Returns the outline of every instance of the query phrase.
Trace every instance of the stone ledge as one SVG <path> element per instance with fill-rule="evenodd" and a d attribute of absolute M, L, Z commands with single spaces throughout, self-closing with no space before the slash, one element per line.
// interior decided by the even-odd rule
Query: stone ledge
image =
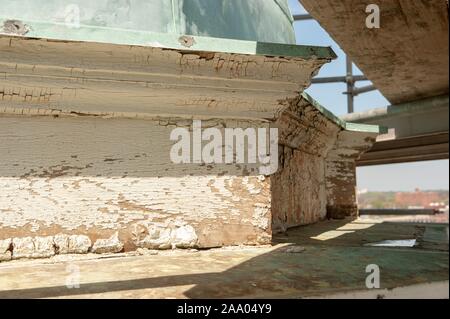
<path fill-rule="evenodd" d="M 0 240 L 0 261 L 7 261 L 19 259 L 33 259 L 48 258 L 57 255 L 82 254 L 94 253 L 97 254 L 112 254 L 124 252 L 124 240 L 119 239 L 119 233 L 115 232 L 110 238 L 104 239 L 98 239 L 92 244 L 93 241 L 86 235 L 74 235 L 60 234 L 53 236 L 43 236 L 12 238 Z M 135 245 L 138 251 L 140 248 L 154 250 L 187 249 L 192 249 L 198 247 L 198 238 L 195 229 L 189 225 L 184 225 L 176 228 L 164 227 L 149 224 L 147 229 L 142 230 L 135 229 L 134 235 Z"/>

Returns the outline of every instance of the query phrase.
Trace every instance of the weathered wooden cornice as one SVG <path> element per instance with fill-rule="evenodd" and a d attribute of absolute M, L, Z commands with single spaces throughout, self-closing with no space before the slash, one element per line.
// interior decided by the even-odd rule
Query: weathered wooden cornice
<path fill-rule="evenodd" d="M 294 97 L 310 85 L 310 79 L 322 65 L 335 57 L 331 49 L 271 44 L 252 43 L 255 48 L 252 55 L 250 48 L 251 42 L 228 40 L 221 40 L 223 46 L 228 43 L 241 46 L 237 53 L 204 51 L 205 45 L 199 45 L 194 50 L 83 42 L 65 41 L 5 36 L 0 36 L 0 97 L 2 101 L 2 112 L 47 114 L 53 112 L 99 116 L 202 116 L 226 118 L 250 118 L 273 119 L 282 107 L 278 101 Z M 275 56 L 283 52 L 292 56 Z"/>
<path fill-rule="evenodd" d="M 88 236 L 85 252 L 90 249 L 90 243 L 99 238 L 108 238 L 117 243 L 127 243 L 126 250 L 141 247 L 159 249 L 269 243 L 273 232 L 322 220 L 327 216 L 340 218 L 357 213 L 355 194 L 355 159 L 371 145 L 380 131 L 377 126 L 351 125 L 337 118 L 303 92 L 322 65 L 335 57 L 330 49 L 260 43 L 195 37 L 192 48 L 180 48 L 171 35 L 168 42 L 150 46 L 67 41 L 7 36 L 0 36 L 0 152 L 0 187 L 0 202 L 9 213 L 0 216 L 0 237 L 14 244 L 13 259 L 25 255 L 27 245 L 40 246 L 24 229 L 31 224 L 33 237 L 45 234 L 48 251 L 33 252 L 31 256 L 47 256 L 54 254 L 57 240 L 75 235 Z M 194 119 L 203 119 L 206 126 L 222 129 L 226 127 L 279 127 L 278 171 L 266 174 L 237 163 L 231 165 L 177 164 L 169 159 L 174 142 L 169 139 L 174 127 L 190 127 Z M 187 234 L 189 240 L 179 239 Z"/>

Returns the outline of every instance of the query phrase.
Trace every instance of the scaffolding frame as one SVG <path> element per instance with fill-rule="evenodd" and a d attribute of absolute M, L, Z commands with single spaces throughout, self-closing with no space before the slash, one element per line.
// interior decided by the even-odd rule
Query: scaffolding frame
<path fill-rule="evenodd" d="M 322 77 L 317 77 L 312 79 L 312 84 L 320 84 L 341 83 L 345 83 L 347 86 L 347 90 L 343 94 L 347 95 L 347 111 L 349 114 L 354 113 L 355 109 L 355 97 L 362 94 L 377 90 L 377 89 L 373 84 L 361 87 L 357 87 L 356 84 L 359 81 L 370 81 L 363 75 L 354 75 L 353 68 L 353 62 L 346 53 L 346 76 Z M 303 21 L 316 20 L 309 14 L 297 14 L 292 17 L 294 17 L 294 21 L 299 22 Z"/>

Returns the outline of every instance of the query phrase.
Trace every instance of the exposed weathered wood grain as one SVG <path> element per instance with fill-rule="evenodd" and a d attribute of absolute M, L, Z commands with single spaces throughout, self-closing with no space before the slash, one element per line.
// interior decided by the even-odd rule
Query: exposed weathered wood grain
<path fill-rule="evenodd" d="M 168 227 L 185 224 L 192 225 L 201 239 L 201 245 L 206 247 L 228 244 L 264 242 L 263 236 L 270 234 L 270 211 L 269 180 L 261 176 L 249 176 L 245 169 L 237 165 L 208 166 L 201 164 L 176 165 L 171 163 L 169 155 L 171 146 L 170 133 L 174 126 L 164 126 L 155 121 L 120 119 L 29 117 L 2 117 L 0 121 L 0 190 L 0 238 L 30 234 L 46 234 L 55 235 L 59 232 L 70 233 L 82 232 L 95 233 L 96 229 L 111 231 L 121 230 L 125 240 L 132 241 L 131 234 L 133 227 L 141 223 L 159 223 Z"/>
<path fill-rule="evenodd" d="M 143 113 L 161 116 L 166 115 L 199 115 L 232 118 L 252 117 L 257 118 L 274 118 L 280 108 L 277 101 L 289 96 L 293 97 L 309 86 L 312 75 L 325 63 L 330 60 L 312 58 L 278 57 L 174 50 L 148 47 L 127 46 L 93 43 L 86 43 L 17 38 L 0 36 L 0 97 L 6 107 L 30 107 L 94 113 L 110 112 L 118 113 L 122 112 Z"/>

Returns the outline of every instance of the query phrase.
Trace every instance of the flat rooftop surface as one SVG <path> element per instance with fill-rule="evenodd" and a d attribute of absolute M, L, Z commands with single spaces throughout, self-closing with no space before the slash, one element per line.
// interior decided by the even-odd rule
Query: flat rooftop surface
<path fill-rule="evenodd" d="M 273 246 L 259 247 L 236 247 L 199 251 L 195 250 L 158 252 L 150 251 L 140 251 L 132 254 L 60 256 L 42 260 L 20 260 L 0 264 L 0 298 L 263 298 L 354 297 L 370 298 L 397 297 L 448 297 L 449 260 L 448 255 L 448 226 L 395 223 L 364 219 L 358 220 L 328 221 L 295 229 L 275 237 Z M 372 264 L 379 265 L 381 289 L 369 290 L 366 286 L 366 267 Z M 73 278 L 79 278 L 80 288 L 68 288 L 67 284 L 74 284 Z M 405 247 L 383 247 L 383 245 L 399 245 Z M 406 247 L 412 243 L 415 247 Z"/>

